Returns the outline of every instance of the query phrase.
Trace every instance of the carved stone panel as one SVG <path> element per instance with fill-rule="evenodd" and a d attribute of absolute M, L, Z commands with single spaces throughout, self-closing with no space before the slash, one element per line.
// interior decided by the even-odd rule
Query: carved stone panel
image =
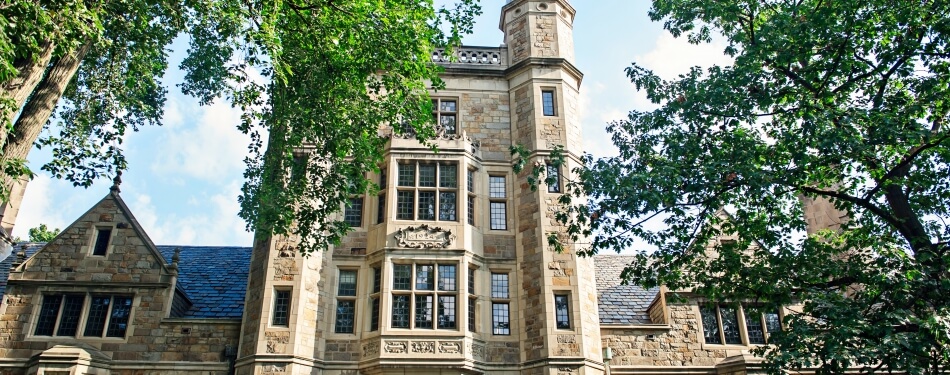
<path fill-rule="evenodd" d="M 416 341 L 412 343 L 412 353 L 435 353 L 435 342 L 431 341 Z"/>
<path fill-rule="evenodd" d="M 386 353 L 394 354 L 398 354 L 407 353 L 408 345 L 407 341 L 386 341 L 384 347 Z"/>
<path fill-rule="evenodd" d="M 439 353 L 444 354 L 457 354 L 461 353 L 461 343 L 453 341 L 440 341 L 439 344 Z"/>
<path fill-rule="evenodd" d="M 431 227 L 426 224 L 415 227 L 408 227 L 397 231 L 394 236 L 398 247 L 409 248 L 426 249 L 445 248 L 449 247 L 456 237 L 451 231 L 438 227 Z"/>

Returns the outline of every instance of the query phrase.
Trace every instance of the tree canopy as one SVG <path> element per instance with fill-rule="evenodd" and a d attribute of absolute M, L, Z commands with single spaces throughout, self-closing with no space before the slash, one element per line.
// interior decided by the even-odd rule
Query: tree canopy
<path fill-rule="evenodd" d="M 52 229 L 48 228 L 46 224 L 39 224 L 39 226 L 29 229 L 28 234 L 30 242 L 51 242 L 60 232 L 60 228 Z"/>
<path fill-rule="evenodd" d="M 585 253 L 626 249 L 643 241 L 656 250 L 640 253 L 624 274 L 629 281 L 648 286 L 666 285 L 673 290 L 688 290 L 717 302 L 755 301 L 765 307 L 800 306 L 784 320 L 785 329 L 760 350 L 772 372 L 818 366 L 825 373 L 840 373 L 854 367 L 936 374 L 950 366 L 950 211 L 950 133 L 946 124 L 950 103 L 950 5 L 947 1 L 820 0 L 714 1 L 698 0 L 655 0 L 649 15 L 674 35 L 701 44 L 720 34 L 729 44 L 724 52 L 734 59 L 733 65 L 694 69 L 669 81 L 636 64 L 626 69 L 631 82 L 660 107 L 652 111 L 635 111 L 608 126 L 620 156 L 598 159 L 587 156 L 560 214 L 574 241 L 590 241 Z M 806 235 L 803 200 L 827 200 L 849 217 L 840 226 Z M 723 234 L 736 237 L 737 242 L 712 241 Z"/>
<path fill-rule="evenodd" d="M 399 122 L 396 132 L 412 128 L 421 141 L 433 133 L 429 119 L 431 106 L 427 89 L 441 85 L 431 56 L 435 49 L 459 45 L 461 35 L 471 31 L 473 17 L 481 12 L 476 0 L 459 0 L 455 7 L 435 7 L 431 1 L 399 0 L 270 0 L 248 1 L 135 0 L 50 2 L 18 0 L 0 6 L 0 100 L 0 111 L 9 123 L 0 133 L 4 179 L 0 194 L 5 199 L 12 180 L 32 175 L 23 162 L 54 109 L 58 107 L 50 136 L 40 139 L 38 145 L 52 148 L 55 159 L 42 168 L 79 186 L 89 186 L 95 178 L 127 168 L 121 146 L 126 130 L 160 123 L 167 89 L 159 82 L 167 67 L 168 46 L 176 36 L 187 35 L 191 45 L 181 67 L 187 75 L 179 88 L 205 105 L 221 98 L 244 111 L 239 129 L 252 135 L 243 191 L 241 216 L 248 221 L 248 228 L 264 235 L 283 234 L 299 236 L 303 253 L 323 249 L 340 238 L 347 228 L 333 216 L 352 194 L 371 188 L 364 176 L 377 167 L 382 156 L 380 126 Z"/>

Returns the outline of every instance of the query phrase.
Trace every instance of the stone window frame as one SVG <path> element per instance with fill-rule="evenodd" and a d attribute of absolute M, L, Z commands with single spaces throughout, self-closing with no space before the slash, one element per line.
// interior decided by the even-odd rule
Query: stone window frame
<path fill-rule="evenodd" d="M 557 89 L 554 87 L 541 87 L 541 96 L 540 94 L 541 102 L 541 112 L 543 116 L 548 117 L 556 117 L 560 111 L 558 111 L 558 100 Z M 550 107 L 547 106 L 548 98 L 545 97 L 549 95 L 550 97 Z"/>
<path fill-rule="evenodd" d="M 509 178 L 506 173 L 489 173 L 488 183 L 489 217 L 489 229 L 493 231 L 509 231 L 511 226 L 509 224 L 510 218 L 508 214 L 509 200 L 510 195 L 508 182 Z M 500 192 L 504 195 L 497 195 L 492 189 L 492 185 L 498 179 L 502 179 L 503 187 Z M 498 224 L 503 224 L 503 226 L 496 226 L 495 216 L 500 214 L 503 221 Z M 500 209 L 500 212 L 496 212 L 496 209 Z"/>
<path fill-rule="evenodd" d="M 359 279 L 360 273 L 358 268 L 354 267 L 341 267 L 337 269 L 336 298 L 336 305 L 334 309 L 333 329 L 333 333 L 338 334 L 351 335 L 356 333 L 358 310 L 357 295 L 358 297 L 360 284 Z M 353 273 L 353 284 L 352 295 L 347 294 L 345 295 L 341 294 L 343 285 L 342 282 L 344 273 Z M 349 326 L 341 325 L 341 309 L 344 304 L 351 306 L 351 311 L 349 313 Z"/>
<path fill-rule="evenodd" d="M 395 195 L 396 211 L 394 215 L 395 220 L 404 221 L 413 221 L 436 222 L 458 223 L 460 219 L 459 198 L 462 181 L 460 177 L 461 164 L 456 160 L 424 159 L 401 159 L 397 161 L 395 181 Z M 432 218 L 420 218 L 420 193 L 434 193 L 433 201 L 434 205 Z M 423 165 L 427 166 L 431 165 L 435 166 L 434 186 L 421 186 L 421 169 Z M 443 203 L 442 198 L 443 194 L 454 194 L 454 210 L 451 218 L 443 219 Z M 444 166 L 452 166 L 455 170 L 455 186 L 443 186 L 443 176 L 442 171 Z M 401 174 L 402 166 L 413 165 L 412 185 L 404 185 Z M 410 205 L 410 217 L 403 217 L 404 213 L 401 209 L 407 201 L 402 198 L 405 193 L 411 194 Z"/>
<path fill-rule="evenodd" d="M 459 271 L 463 269 L 460 261 L 453 259 L 425 260 L 414 260 L 408 259 L 392 262 L 392 272 L 388 280 L 390 287 L 389 293 L 391 305 L 388 313 L 390 314 L 389 328 L 395 330 L 423 330 L 431 332 L 459 332 L 462 328 L 460 321 L 460 309 L 464 285 L 460 284 L 460 275 Z M 432 296 L 432 304 L 430 313 L 432 317 L 431 327 L 418 327 L 418 312 L 417 299 L 421 296 Z M 446 327 L 442 326 L 440 310 L 442 306 L 440 300 L 443 296 L 454 297 L 453 319 L 454 327 Z M 444 266 L 454 266 L 455 270 L 454 279 L 454 290 L 444 290 L 440 288 L 440 268 Z M 406 320 L 409 326 L 395 326 L 397 306 L 395 302 L 396 297 L 408 297 L 407 313 L 401 320 Z M 432 289 L 419 289 L 419 266 L 432 266 Z M 409 289 L 396 289 L 396 270 L 397 266 L 409 266 Z"/>
<path fill-rule="evenodd" d="M 382 322 L 381 310 L 382 302 L 384 278 L 382 264 L 378 263 L 371 265 L 370 269 L 371 271 L 369 276 L 370 278 L 369 282 L 370 288 L 369 305 L 370 303 L 369 319 L 370 319 L 368 332 L 376 332 L 380 331 Z"/>
<path fill-rule="evenodd" d="M 293 288 L 290 286 L 275 286 L 273 289 L 272 299 L 273 301 L 270 313 L 269 326 L 277 328 L 289 328 L 292 308 L 294 300 L 293 295 Z M 286 310 L 286 324 L 278 324 L 276 321 L 277 317 L 276 313 L 278 309 L 278 293 L 287 293 Z"/>
<path fill-rule="evenodd" d="M 572 323 L 573 314 L 572 313 L 572 300 L 570 291 L 564 290 L 556 290 L 553 294 L 553 301 L 554 310 L 553 308 L 554 315 L 555 329 L 560 330 L 573 330 L 574 326 Z M 559 309 L 558 299 L 563 297 L 565 310 L 563 314 L 563 321 L 561 312 Z M 562 326 L 562 321 L 564 326 Z"/>
<path fill-rule="evenodd" d="M 361 228 L 364 226 L 365 198 L 362 196 L 351 196 L 344 205 L 343 214 L 343 221 L 352 228 Z"/>
<path fill-rule="evenodd" d="M 490 269 L 489 295 L 491 302 L 491 331 L 493 335 L 500 336 L 511 336 L 511 270 L 503 269 Z M 495 276 L 505 275 L 507 291 L 504 295 L 494 293 L 500 288 L 494 283 L 498 280 Z M 504 316 L 500 315 L 499 307 L 504 307 L 506 315 Z M 503 322 L 500 318 L 505 318 Z M 504 326 L 499 326 L 499 324 L 504 324 Z"/>
<path fill-rule="evenodd" d="M 114 222 L 99 222 L 91 224 L 89 231 L 92 233 L 88 236 L 87 243 L 83 251 L 86 255 L 92 257 L 106 257 L 114 252 L 114 241 L 117 235 L 118 224 Z M 100 255 L 94 254 L 98 240 L 99 231 L 105 229 L 110 230 L 109 240 L 104 254 Z"/>
<path fill-rule="evenodd" d="M 110 290 L 77 290 L 40 288 L 35 295 L 31 317 L 26 328 L 24 341 L 46 341 L 59 338 L 70 338 L 87 342 L 126 342 L 135 328 L 134 323 L 137 310 L 140 300 L 140 296 L 133 292 L 129 292 Z M 47 295 L 58 295 L 63 296 L 67 295 L 82 296 L 82 304 L 79 309 L 79 316 L 76 322 L 76 332 L 72 335 L 56 335 L 61 322 L 64 307 L 61 301 L 53 327 L 53 335 L 37 335 L 36 330 L 39 322 L 44 300 Z M 101 336 L 86 336 L 85 331 L 89 322 L 89 314 L 93 298 L 110 296 L 110 305 L 106 315 Z M 111 322 L 116 297 L 129 297 L 131 301 L 125 326 L 125 332 L 121 337 L 115 336 L 108 336 L 109 326 Z"/>
<path fill-rule="evenodd" d="M 699 338 L 704 345 L 716 347 L 744 347 L 764 345 L 768 344 L 768 338 L 770 333 L 775 331 L 768 328 L 766 314 L 773 314 L 777 316 L 778 320 L 778 329 L 783 329 L 784 313 L 783 309 L 771 312 L 762 311 L 760 306 L 758 307 L 753 304 L 731 303 L 716 303 L 700 301 L 694 308 L 697 317 L 698 325 L 698 333 Z M 738 343 L 732 342 L 728 342 L 723 324 L 722 313 L 723 308 L 735 310 L 735 316 L 738 332 Z M 763 331 L 764 343 L 755 343 L 751 342 L 748 332 L 747 310 L 755 311 L 759 316 L 758 323 Z M 704 308 L 711 309 L 715 312 L 716 326 L 719 342 L 706 342 L 706 326 L 703 312 Z"/>
<path fill-rule="evenodd" d="M 452 135 L 461 134 L 461 130 L 460 101 L 458 97 L 445 96 L 447 97 L 431 97 L 432 105 L 433 103 L 432 113 L 434 124 L 438 127 L 444 127 L 446 135 Z M 445 128 L 442 120 L 450 117 L 454 117 L 454 129 L 451 131 Z M 454 103 L 455 107 L 453 111 L 443 108 L 443 102 L 447 103 L 450 102 Z"/>
<path fill-rule="evenodd" d="M 376 224 L 381 224 L 386 222 L 386 213 L 387 209 L 386 202 L 387 190 L 389 182 L 387 178 L 389 174 L 388 173 L 389 164 L 380 165 L 380 170 L 377 176 L 378 178 L 378 188 L 376 214 Z"/>
<path fill-rule="evenodd" d="M 552 164 L 549 160 L 549 162 L 545 163 L 545 183 L 547 186 L 547 193 L 558 194 L 562 193 L 562 179 L 561 166 Z M 554 183 L 548 183 L 548 177 L 549 179 L 553 173 L 554 177 Z"/>

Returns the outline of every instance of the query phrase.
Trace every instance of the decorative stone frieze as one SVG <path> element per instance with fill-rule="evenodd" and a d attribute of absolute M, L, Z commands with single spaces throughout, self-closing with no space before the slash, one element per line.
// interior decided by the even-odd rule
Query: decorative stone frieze
<path fill-rule="evenodd" d="M 435 341 L 416 341 L 411 344 L 413 354 L 414 353 L 435 353 Z"/>
<path fill-rule="evenodd" d="M 408 248 L 425 249 L 445 248 L 449 247 L 456 237 L 451 231 L 438 227 L 431 227 L 425 224 L 415 227 L 411 226 L 397 231 L 394 236 L 398 247 Z"/>
<path fill-rule="evenodd" d="M 408 341 L 386 341 L 384 347 L 384 352 L 391 354 L 398 354 L 407 353 L 408 349 Z"/>
<path fill-rule="evenodd" d="M 456 341 L 440 341 L 439 344 L 439 353 L 444 354 L 461 354 L 461 343 Z"/>

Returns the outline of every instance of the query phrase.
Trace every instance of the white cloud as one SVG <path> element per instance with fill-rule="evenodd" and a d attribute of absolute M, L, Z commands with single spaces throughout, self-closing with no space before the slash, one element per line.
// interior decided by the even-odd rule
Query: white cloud
<path fill-rule="evenodd" d="M 185 199 L 191 202 L 200 202 L 194 209 L 184 214 L 159 215 L 149 195 L 137 194 L 129 203 L 130 208 L 144 229 L 156 244 L 165 245 L 226 245 L 251 246 L 253 235 L 244 230 L 245 226 L 243 220 L 238 217 L 239 206 L 236 198 L 240 190 L 240 181 L 234 181 L 224 186 L 221 193 L 208 196 L 192 196 Z"/>
<path fill-rule="evenodd" d="M 56 185 L 64 185 L 62 181 L 54 180 L 45 174 L 39 173 L 27 186 L 16 221 L 12 235 L 27 240 L 29 229 L 36 227 L 40 224 L 45 224 L 52 229 L 62 229 L 77 218 L 63 216 L 68 211 L 62 205 L 54 205 L 52 197 Z M 80 194 L 81 190 L 73 188 Z"/>
<path fill-rule="evenodd" d="M 233 176 L 240 173 L 244 166 L 242 161 L 247 153 L 247 147 L 251 138 L 237 130 L 236 126 L 240 121 L 241 111 L 219 101 L 207 106 L 183 105 L 178 101 L 174 101 L 166 108 L 171 110 L 171 116 L 181 112 L 188 113 L 195 119 L 192 126 L 167 129 L 162 129 L 157 141 L 149 146 L 158 149 L 152 162 L 151 169 L 166 178 L 176 179 L 185 176 L 207 181 L 213 181 Z"/>
<path fill-rule="evenodd" d="M 642 66 L 651 70 L 664 79 L 674 79 L 680 74 L 687 73 L 692 66 L 699 66 L 705 68 L 715 65 L 730 65 L 732 61 L 730 57 L 723 54 L 726 44 L 719 38 L 714 38 L 712 43 L 706 43 L 695 45 L 688 42 L 685 37 L 675 38 L 670 33 L 662 33 L 657 39 L 652 50 L 643 55 L 635 57 L 635 61 Z"/>

